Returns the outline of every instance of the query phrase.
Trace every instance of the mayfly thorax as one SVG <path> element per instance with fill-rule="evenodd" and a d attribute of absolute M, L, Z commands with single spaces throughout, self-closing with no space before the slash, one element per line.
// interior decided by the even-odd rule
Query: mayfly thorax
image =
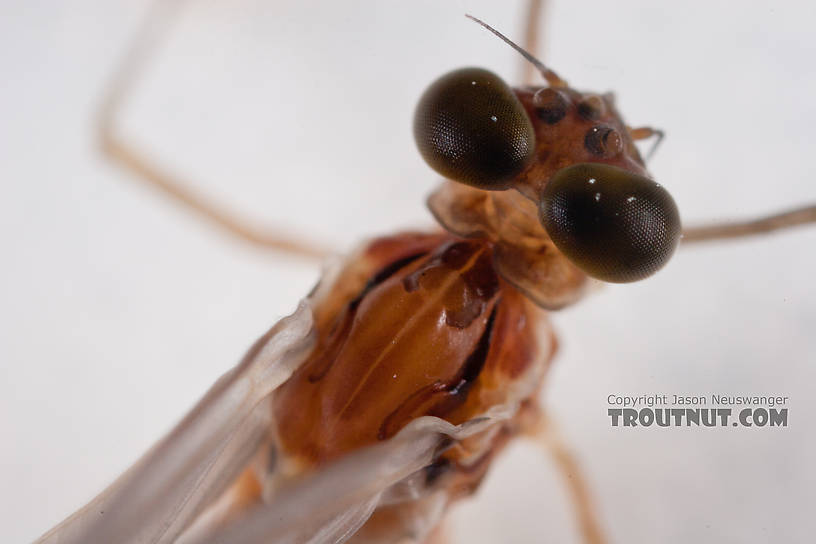
<path fill-rule="evenodd" d="M 421 96 L 414 118 L 414 134 L 421 156 L 446 180 L 429 196 L 428 207 L 442 228 L 432 232 L 404 232 L 372 239 L 330 268 L 296 313 L 280 322 L 257 342 L 239 365 L 219 380 L 179 426 L 98 498 L 43 537 L 40 542 L 126 541 L 173 542 L 370 542 L 425 541 L 433 536 L 449 504 L 476 491 L 493 460 L 514 436 L 540 434 L 547 426 L 537 399 L 558 344 L 547 319 L 550 312 L 577 302 L 600 282 L 625 283 L 644 279 L 664 267 L 684 236 L 676 204 L 666 189 L 651 178 L 635 141 L 663 135 L 649 127 L 632 128 L 623 121 L 612 94 L 579 91 L 512 42 L 547 82 L 513 89 L 485 68 L 461 68 L 441 77 Z M 691 241 L 734 236 L 813 221 L 812 207 L 737 227 L 685 230 Z M 103 132 L 105 151 L 166 188 L 159 174 L 143 167 L 113 135 Z M 584 537 L 589 543 L 603 540 L 587 503 L 576 501 Z M 213 210 L 200 211 L 247 239 L 253 237 Z M 272 239 L 268 245 L 309 254 L 314 250 Z M 570 485 L 583 486 L 577 475 Z"/>

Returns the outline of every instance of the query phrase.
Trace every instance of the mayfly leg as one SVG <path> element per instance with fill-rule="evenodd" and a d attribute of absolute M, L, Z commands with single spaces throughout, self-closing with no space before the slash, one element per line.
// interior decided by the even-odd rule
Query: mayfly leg
<path fill-rule="evenodd" d="M 561 475 L 570 497 L 581 535 L 585 544 L 602 544 L 608 541 L 604 535 L 592 498 L 586 478 L 581 470 L 580 463 L 566 443 L 555 421 L 544 411 L 540 415 L 535 427 L 530 431 L 531 437 L 544 447 L 552 457 L 558 471 Z"/>
<path fill-rule="evenodd" d="M 535 439 L 552 457 L 557 469 L 564 481 L 569 493 L 581 535 L 585 544 L 604 544 L 607 540 L 601 527 L 588 484 L 580 469 L 580 464 L 560 434 L 556 424 L 544 410 L 540 415 L 535 425 L 530 431 L 531 438 Z M 526 17 L 526 29 L 524 43 L 524 49 L 532 55 L 542 58 L 541 46 L 539 42 L 540 28 L 544 23 L 545 0 L 529 0 Z M 539 67 L 523 57 L 521 69 L 524 85 L 533 85 L 542 73 Z M 655 131 L 660 133 L 657 144 L 662 136 L 662 131 Z"/>
<path fill-rule="evenodd" d="M 654 127 L 638 127 L 636 128 L 630 128 L 629 133 L 632 139 L 636 141 L 652 138 L 654 137 L 655 139 L 651 147 L 647 153 L 645 159 L 647 162 L 651 160 L 657 150 L 665 137 L 665 134 L 663 130 L 652 128 Z"/>
<path fill-rule="evenodd" d="M 284 231 L 268 229 L 249 221 L 196 190 L 194 183 L 187 182 L 162 168 L 144 152 L 118 132 L 116 122 L 125 100 L 148 61 L 178 16 L 186 0 L 156 0 L 123 60 L 116 68 L 113 77 L 104 92 L 96 127 L 101 149 L 104 155 L 134 174 L 136 178 L 159 190 L 166 196 L 206 219 L 226 233 L 254 245 L 306 258 L 321 258 L 329 253 L 317 244 L 304 241 Z"/>
<path fill-rule="evenodd" d="M 804 225 L 816 222 L 816 205 L 809 205 L 804 207 L 790 210 L 758 218 L 740 221 L 705 224 L 685 228 L 683 231 L 682 244 L 728 239 L 743 238 Z"/>
<path fill-rule="evenodd" d="M 682 243 L 686 244 L 690 243 L 747 237 L 808 224 L 816 222 L 816 204 L 784 211 L 762 217 L 740 221 L 705 224 L 688 227 L 683 230 Z M 652 157 L 664 137 L 664 131 L 650 127 L 629 128 L 629 135 L 636 141 L 654 137 L 655 141 L 646 156 L 647 161 Z"/>
<path fill-rule="evenodd" d="M 539 33 L 541 24 L 542 14 L 546 8 L 545 4 L 545 0 L 529 0 L 526 16 L 526 25 L 523 46 L 526 51 L 543 57 L 543 50 L 542 46 L 539 42 Z M 522 58 L 520 66 L 521 81 L 525 85 L 532 85 L 536 83 L 539 73 L 535 66 Z"/>

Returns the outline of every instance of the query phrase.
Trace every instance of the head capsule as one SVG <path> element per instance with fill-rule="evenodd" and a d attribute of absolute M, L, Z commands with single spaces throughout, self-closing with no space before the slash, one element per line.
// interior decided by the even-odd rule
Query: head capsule
<path fill-rule="evenodd" d="M 441 77 L 422 97 L 415 116 L 415 136 L 422 155 L 441 175 L 479 191 L 483 196 L 452 197 L 436 193 L 429 201 L 433 213 L 449 230 L 462 235 L 484 234 L 507 246 L 522 246 L 535 236 L 558 251 L 541 252 L 543 260 L 564 258 L 587 275 L 608 282 L 622 283 L 644 279 L 661 268 L 673 254 L 681 234 L 679 213 L 670 193 L 650 178 L 634 142 L 616 109 L 612 95 L 580 92 L 567 87 L 552 86 L 511 90 L 496 75 L 483 70 L 468 68 Z M 516 276 L 530 266 L 513 266 Z M 492 120 L 501 110 L 503 123 Z M 518 212 L 529 207 L 531 212 Z"/>
<path fill-rule="evenodd" d="M 468 16 L 511 46 L 538 69 L 549 85 L 510 90 L 494 73 L 472 68 L 455 71 L 437 80 L 422 97 L 415 116 L 414 133 L 419 148 L 429 165 L 450 180 L 429 198 L 429 208 L 442 225 L 457 235 L 486 237 L 495 243 L 494 263 L 499 273 L 542 307 L 557 308 L 578 299 L 588 276 L 609 282 L 629 282 L 645 278 L 660 269 L 672 255 L 682 234 L 678 210 L 670 194 L 650 178 L 628 128 L 616 110 L 613 94 L 580 93 L 525 50 L 482 21 Z"/>
<path fill-rule="evenodd" d="M 678 210 L 670 194 L 650 178 L 628 128 L 616 110 L 613 94 L 583 93 L 570 88 L 558 75 L 497 31 L 474 19 L 514 48 L 539 69 L 549 86 L 511 90 L 499 77 L 485 70 L 470 68 L 454 71 L 436 81 L 424 94 L 415 113 L 414 133 L 420 152 L 431 167 L 450 180 L 469 187 L 446 184 L 429 198 L 429 207 L 441 224 L 456 235 L 489 237 L 496 243 L 495 264 L 501 274 L 541 306 L 555 308 L 577 299 L 587 276 L 610 282 L 628 282 L 643 279 L 660 269 L 674 253 L 682 233 Z"/>

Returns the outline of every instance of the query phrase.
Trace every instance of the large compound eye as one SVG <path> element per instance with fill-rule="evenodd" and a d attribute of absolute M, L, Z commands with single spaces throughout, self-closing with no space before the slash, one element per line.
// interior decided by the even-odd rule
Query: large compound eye
<path fill-rule="evenodd" d="M 609 165 L 585 163 L 567 167 L 557 172 L 549 181 L 543 191 L 539 209 L 541 222 L 557 247 L 575 264 L 589 275 L 608 282 L 623 283 L 643 279 L 660 269 L 671 257 L 679 241 L 681 228 L 678 210 L 672 197 L 664 188 L 651 179 Z"/>
<path fill-rule="evenodd" d="M 483 189 L 496 190 L 506 189 L 512 179 L 522 171 L 532 157 L 535 149 L 535 135 L 533 127 L 521 103 L 509 87 L 496 75 L 486 70 L 477 68 L 464 68 L 445 75 L 432 84 L 422 96 L 415 112 L 414 135 L 420 152 L 427 163 L 440 174 L 450 179 Z"/>

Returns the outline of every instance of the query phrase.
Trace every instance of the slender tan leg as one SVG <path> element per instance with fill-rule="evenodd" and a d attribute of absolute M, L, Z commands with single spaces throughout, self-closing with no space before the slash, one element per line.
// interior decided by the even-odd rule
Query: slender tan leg
<path fill-rule="evenodd" d="M 751 220 L 695 226 L 684 228 L 682 242 L 685 244 L 734 238 L 747 237 L 816 222 L 816 205 L 811 205 L 804 207 L 790 210 Z M 663 131 L 649 127 L 629 128 L 629 133 L 634 140 L 641 140 L 655 136 L 656 140 L 646 157 L 646 161 L 651 158 L 664 137 Z"/>
<path fill-rule="evenodd" d="M 431 533 L 424 542 L 423 544 L 451 544 L 452 541 L 450 537 L 450 533 L 447 521 L 443 520 Z"/>
<path fill-rule="evenodd" d="M 142 181 L 158 189 L 166 196 L 206 219 L 227 233 L 255 245 L 304 257 L 317 258 L 327 255 L 328 251 L 316 245 L 299 240 L 285 232 L 268 230 L 245 220 L 237 214 L 224 208 L 195 189 L 194 184 L 188 183 L 161 168 L 141 150 L 117 133 L 116 121 L 125 99 L 144 67 L 147 60 L 157 47 L 162 37 L 166 34 L 185 0 L 157 0 L 153 6 L 124 60 L 117 68 L 111 81 L 104 93 L 97 123 L 98 136 L 102 153 L 134 174 Z"/>
<path fill-rule="evenodd" d="M 585 478 L 580 469 L 580 464 L 564 441 L 554 421 L 545 413 L 541 413 L 536 427 L 530 431 L 531 436 L 549 452 L 563 478 L 572 502 L 579 529 L 586 544 L 602 544 L 607 542 L 591 498 L 591 494 Z"/>
<path fill-rule="evenodd" d="M 655 140 L 647 154 L 645 160 L 649 162 L 665 137 L 664 131 L 650 127 L 638 127 L 636 128 L 629 128 L 629 133 L 633 140 L 641 140 L 655 137 Z"/>
<path fill-rule="evenodd" d="M 719 223 L 689 227 L 684 229 L 682 241 L 684 245 L 692 243 L 746 237 L 781 230 L 812 223 L 816 223 L 816 205 L 810 205 L 805 207 L 799 208 L 756 219 L 727 223 Z"/>
<path fill-rule="evenodd" d="M 525 22 L 526 26 L 524 42 L 523 48 L 535 57 L 543 58 L 543 48 L 539 42 L 539 35 L 541 24 L 542 14 L 544 10 L 544 0 L 528 0 L 528 5 L 526 18 Z M 521 80 L 524 85 L 532 85 L 536 83 L 538 72 L 535 66 L 523 59 L 520 64 Z"/>

